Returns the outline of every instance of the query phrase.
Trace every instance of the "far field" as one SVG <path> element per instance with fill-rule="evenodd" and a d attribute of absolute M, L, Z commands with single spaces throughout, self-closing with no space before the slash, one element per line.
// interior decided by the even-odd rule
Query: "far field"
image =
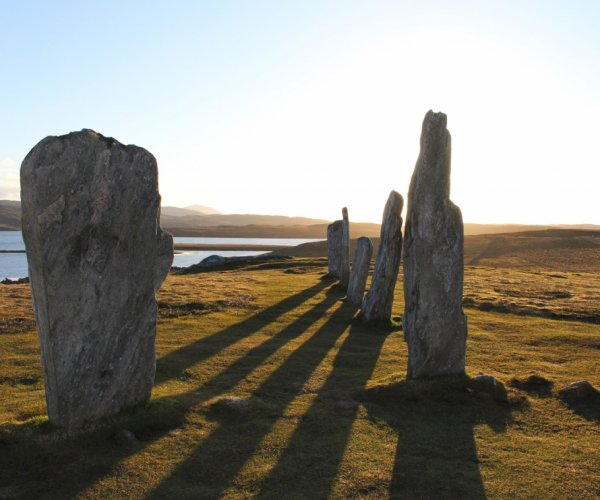
<path fill-rule="evenodd" d="M 470 379 L 408 383 L 404 380 L 407 352 L 400 326 L 366 328 L 333 282 L 325 278 L 326 260 L 318 256 L 275 260 L 187 275 L 170 274 L 160 292 L 156 383 L 150 403 L 70 434 L 50 426 L 46 418 L 42 375 L 28 285 L 0 285 L 0 498 L 390 498 L 597 498 L 600 494 L 600 401 L 571 407 L 556 397 L 560 387 L 584 378 L 600 389 L 600 272 L 591 261 L 588 270 L 581 269 L 580 247 L 546 256 L 542 247 L 506 242 L 507 252 L 494 256 L 490 242 L 482 241 L 465 273 L 465 309 L 469 322 L 467 376 L 489 373 L 505 385 L 507 399 L 498 401 L 472 388 Z M 402 288 L 398 285 L 393 317 L 398 321 L 403 310 Z M 526 383 L 532 373 L 549 381 L 543 388 Z M 537 266 L 523 265 L 538 251 Z"/>

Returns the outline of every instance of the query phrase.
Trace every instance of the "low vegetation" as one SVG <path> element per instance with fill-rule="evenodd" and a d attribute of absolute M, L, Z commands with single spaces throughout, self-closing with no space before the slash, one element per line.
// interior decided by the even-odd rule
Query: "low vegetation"
<path fill-rule="evenodd" d="M 365 328 L 357 318 L 357 311 L 325 276 L 326 262 L 323 258 L 297 258 L 187 275 L 170 275 L 159 293 L 156 383 L 150 403 L 75 432 L 66 432 L 49 425 L 45 411 L 43 380 L 28 285 L 0 285 L 0 498 L 250 498 L 503 498 L 597 498 L 600 493 L 600 405 L 596 400 L 574 408 L 557 398 L 559 388 L 584 378 L 600 388 L 600 325 L 591 319 L 599 317 L 600 280 L 597 274 L 559 271 L 531 271 L 472 266 L 466 269 L 465 295 L 469 326 L 466 377 L 410 383 L 404 379 L 407 351 L 400 328 Z M 473 378 L 482 371 L 504 384 L 501 396 L 478 388 Z M 398 286 L 394 313 L 397 320 L 403 312 L 402 292 Z M 570 321 L 551 319 L 549 312 Z"/>

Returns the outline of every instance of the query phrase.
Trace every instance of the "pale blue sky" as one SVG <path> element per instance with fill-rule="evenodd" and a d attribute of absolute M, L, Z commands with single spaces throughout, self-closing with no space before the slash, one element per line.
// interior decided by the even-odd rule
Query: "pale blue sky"
<path fill-rule="evenodd" d="M 18 168 L 25 155 L 43 137 L 86 128 L 147 148 L 158 158 L 163 204 L 184 206 L 198 202 L 226 212 L 264 213 L 339 218 L 342 205 L 347 205 L 352 220 L 378 221 L 391 188 L 405 195 L 416 158 L 422 118 L 428 109 L 446 112 L 453 141 L 452 199 L 462 208 L 466 222 L 600 223 L 598 142 L 600 135 L 600 1 L 371 1 L 367 2 L 289 1 L 146 1 L 142 2 L 18 1 L 0 0 L 0 105 L 0 198 L 18 199 Z"/>

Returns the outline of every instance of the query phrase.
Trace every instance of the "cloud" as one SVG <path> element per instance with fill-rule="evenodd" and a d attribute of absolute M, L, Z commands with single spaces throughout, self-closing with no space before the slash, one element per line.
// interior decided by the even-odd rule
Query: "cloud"
<path fill-rule="evenodd" d="M 16 163 L 11 157 L 7 156 L 0 161 L 0 167 L 2 167 L 2 169 L 10 169 L 16 167 Z"/>
<path fill-rule="evenodd" d="M 11 157 L 7 156 L 0 160 L 0 199 L 19 199 L 20 195 L 20 182 L 18 165 Z"/>

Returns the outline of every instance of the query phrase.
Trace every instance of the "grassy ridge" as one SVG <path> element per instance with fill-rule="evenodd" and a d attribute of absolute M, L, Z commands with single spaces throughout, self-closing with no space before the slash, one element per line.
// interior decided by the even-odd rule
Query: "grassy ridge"
<path fill-rule="evenodd" d="M 508 398 L 504 403 L 469 390 L 468 382 L 461 379 L 410 384 L 405 383 L 406 349 L 400 329 L 366 329 L 356 318 L 357 311 L 343 300 L 343 295 L 324 278 L 324 259 L 298 259 L 286 262 L 190 275 L 170 275 L 160 292 L 156 382 L 151 403 L 77 432 L 66 433 L 46 423 L 42 377 L 27 285 L 0 286 L 0 488 L 0 495 L 9 498 L 123 498 L 248 498 L 385 498 L 390 496 L 436 498 L 503 498 L 508 496 L 540 498 L 595 498 L 600 492 L 599 407 L 570 408 L 556 398 L 557 389 L 583 377 L 600 388 L 600 325 L 575 321 L 562 321 L 481 310 L 479 302 L 512 298 L 516 291 L 529 290 L 530 296 L 517 297 L 525 307 L 534 295 L 539 307 L 556 308 L 574 314 L 596 307 L 600 286 L 595 275 L 555 277 L 550 273 L 509 273 L 482 267 L 467 267 L 466 296 L 478 307 L 469 307 L 468 375 L 487 372 L 506 384 Z M 534 371 L 554 383 L 548 394 L 540 395 L 510 386 L 511 380 L 525 377 Z M 401 288 L 396 293 L 394 316 L 402 314 Z M 552 284 L 572 297 L 550 293 Z M 123 428 L 134 433 L 135 441 L 122 436 Z"/>
<path fill-rule="evenodd" d="M 563 229 L 552 229 L 550 230 L 503 234 L 490 234 L 466 236 L 464 249 L 465 265 L 529 270 L 580 272 L 595 273 L 600 272 L 600 231 Z M 327 243 L 323 240 L 273 252 L 278 255 L 288 255 L 298 257 L 327 257 Z M 356 244 L 356 238 L 350 241 L 350 254 L 354 255 Z M 379 243 L 379 238 L 373 238 L 375 256 Z M 362 233 L 353 231 L 352 236 Z"/>

